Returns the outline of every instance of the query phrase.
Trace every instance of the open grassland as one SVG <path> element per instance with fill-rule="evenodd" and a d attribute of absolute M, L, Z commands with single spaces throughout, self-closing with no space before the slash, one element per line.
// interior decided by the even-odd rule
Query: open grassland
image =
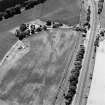
<path fill-rule="evenodd" d="M 15 62 L 15 66 L 7 70 L 8 68 L 1 70 L 0 75 L 4 75 L 1 79 L 0 82 L 0 99 L 3 101 L 11 103 L 9 104 L 11 105 L 16 102 L 20 104 L 18 105 L 52 105 L 51 103 L 53 102 L 55 94 L 57 91 L 60 80 L 61 82 L 62 75 L 67 63 L 69 57 L 75 47 L 74 44 L 75 46 L 76 39 L 78 35 L 76 32 L 69 29 L 67 30 L 55 30 L 41 33 L 34 37 L 27 39 L 30 43 L 30 51 L 22 57 L 19 61 Z M 5 70 L 8 71 L 4 74 L 6 75 L 3 74 Z M 10 62 L 8 66 L 11 64 Z"/>

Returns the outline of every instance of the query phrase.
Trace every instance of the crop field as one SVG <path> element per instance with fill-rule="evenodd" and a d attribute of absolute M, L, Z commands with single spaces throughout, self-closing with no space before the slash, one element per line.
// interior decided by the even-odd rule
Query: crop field
<path fill-rule="evenodd" d="M 10 105 L 11 105 L 16 102 L 20 104 L 18 105 L 53 105 L 51 104 L 53 101 L 58 88 L 59 82 L 61 81 L 62 75 L 67 63 L 69 60 L 68 58 L 72 58 L 68 56 L 75 52 L 73 52 L 75 42 L 78 35 L 79 34 L 71 30 L 54 30 L 53 32 L 49 31 L 50 32 L 44 32 L 39 34 L 35 37 L 28 39 L 30 42 L 30 46 L 31 48 L 29 52 L 25 55 L 18 61 L 16 63 L 17 65 L 9 70 L 7 72 L 3 78 L 1 78 L 0 83 L 0 99 L 3 101 L 10 103 Z M 1 71 L 0 75 L 2 75 L 2 71 L 5 71 L 5 69 Z"/>

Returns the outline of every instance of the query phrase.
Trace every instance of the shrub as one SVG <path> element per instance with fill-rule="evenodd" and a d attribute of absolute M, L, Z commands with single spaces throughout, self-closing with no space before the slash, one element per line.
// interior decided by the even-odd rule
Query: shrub
<path fill-rule="evenodd" d="M 21 24 L 20 27 L 20 31 L 22 32 L 26 30 L 27 28 L 26 24 Z"/>

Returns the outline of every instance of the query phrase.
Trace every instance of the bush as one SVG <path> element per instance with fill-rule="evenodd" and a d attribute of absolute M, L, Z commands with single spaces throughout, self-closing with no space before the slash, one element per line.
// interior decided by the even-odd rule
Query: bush
<path fill-rule="evenodd" d="M 30 9 L 34 7 L 34 5 L 33 1 L 29 1 L 27 2 L 26 3 L 25 7 L 26 11 L 28 9 Z"/>
<path fill-rule="evenodd" d="M 39 3 L 43 3 L 48 0 L 38 0 Z"/>
<path fill-rule="evenodd" d="M 78 55 L 77 54 L 76 59 L 83 59 L 83 55 Z"/>
<path fill-rule="evenodd" d="M 79 72 L 80 71 L 74 68 L 71 70 L 71 73 Z"/>
<path fill-rule="evenodd" d="M 20 14 L 21 12 L 21 5 L 16 5 L 14 8 L 16 12 L 15 14 Z"/>
<path fill-rule="evenodd" d="M 79 72 L 76 72 L 72 73 L 72 75 L 78 78 L 79 74 Z"/>
<path fill-rule="evenodd" d="M 11 17 L 12 16 L 8 16 L 10 15 L 6 12 L 4 12 L 4 18 L 7 19 Z"/>
<path fill-rule="evenodd" d="M 72 95 L 73 94 L 67 93 L 68 94 L 63 97 L 67 100 L 72 99 Z"/>
<path fill-rule="evenodd" d="M 71 81 L 70 84 L 72 86 L 76 86 L 78 82 L 79 81 Z"/>
<path fill-rule="evenodd" d="M 78 61 L 74 62 L 74 65 L 81 65 L 82 62 L 81 61 Z"/>
<path fill-rule="evenodd" d="M 26 30 L 27 28 L 26 24 L 21 24 L 20 27 L 20 31 L 22 32 Z"/>
<path fill-rule="evenodd" d="M 10 8 L 5 11 L 5 13 L 6 11 L 9 17 L 10 17 L 14 16 L 12 8 Z"/>
<path fill-rule="evenodd" d="M 0 21 L 2 21 L 4 13 L 2 11 L 0 14 Z"/>
<path fill-rule="evenodd" d="M 70 83 L 73 81 L 77 81 L 78 79 L 78 77 L 71 75 L 69 79 Z"/>
<path fill-rule="evenodd" d="M 19 31 L 21 30 L 16 30 L 16 34 L 15 32 L 16 37 L 20 38 L 18 39 L 21 40 L 26 37 L 26 33 Z"/>
<path fill-rule="evenodd" d="M 65 103 L 65 105 L 70 105 L 72 101 L 72 98 L 69 98 Z"/>

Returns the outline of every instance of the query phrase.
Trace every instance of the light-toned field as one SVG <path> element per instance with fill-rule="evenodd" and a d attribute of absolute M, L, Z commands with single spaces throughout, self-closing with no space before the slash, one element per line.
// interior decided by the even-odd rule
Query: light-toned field
<path fill-rule="evenodd" d="M 20 105 L 51 105 L 51 103 L 52 103 L 60 81 L 61 81 L 63 71 L 66 66 L 68 59 L 72 51 L 75 47 L 74 44 L 75 44 L 78 33 L 69 29 L 67 30 L 62 30 L 64 29 L 60 30 L 57 30 L 45 32 L 39 34 L 35 37 L 29 38 L 28 41 L 30 41 L 30 51 L 22 57 L 19 61 L 15 62 L 17 65 L 14 66 L 16 67 L 11 67 L 4 76 L 4 77 L 1 78 L 0 89 L 0 99 L 3 101 L 8 102 L 11 104 L 10 105 L 16 102 L 16 100 L 19 104 Z M 3 74 L 6 69 L 2 70 L 4 71 L 1 70 L 0 74 L 3 75 Z M 10 65 L 9 63 L 8 67 Z"/>

